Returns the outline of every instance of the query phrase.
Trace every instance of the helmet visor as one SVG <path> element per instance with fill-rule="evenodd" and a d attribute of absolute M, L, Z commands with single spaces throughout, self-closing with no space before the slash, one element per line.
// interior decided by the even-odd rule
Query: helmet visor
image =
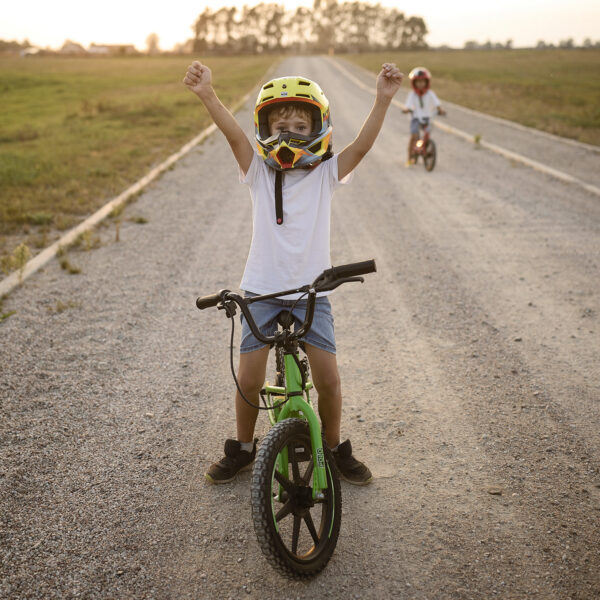
<path fill-rule="evenodd" d="M 274 147 L 282 144 L 283 143 L 291 147 L 303 147 L 308 145 L 314 141 L 315 137 L 313 136 L 308 136 L 288 131 L 284 131 L 275 134 L 266 139 L 262 140 L 262 142 L 265 146 Z"/>

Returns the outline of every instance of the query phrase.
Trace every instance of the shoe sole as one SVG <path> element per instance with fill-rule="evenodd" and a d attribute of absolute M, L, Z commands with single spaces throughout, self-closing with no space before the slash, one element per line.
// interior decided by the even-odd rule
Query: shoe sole
<path fill-rule="evenodd" d="M 344 476 L 339 473 L 339 478 L 353 485 L 360 486 L 364 486 L 370 484 L 373 480 L 373 476 L 368 479 L 364 481 L 358 481 L 352 480 Z"/>
<path fill-rule="evenodd" d="M 209 483 L 217 485 L 228 483 L 234 480 L 239 473 L 249 470 L 253 467 L 254 461 L 238 470 L 231 478 L 218 480 L 211 477 L 209 473 L 205 473 L 205 478 Z"/>

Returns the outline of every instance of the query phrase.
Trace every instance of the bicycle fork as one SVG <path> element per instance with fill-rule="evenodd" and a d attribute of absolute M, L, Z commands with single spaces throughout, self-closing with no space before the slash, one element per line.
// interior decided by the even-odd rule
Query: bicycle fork
<path fill-rule="evenodd" d="M 288 399 L 282 407 L 276 410 L 269 411 L 269 416 L 272 426 L 287 418 L 295 418 L 303 416 L 308 422 L 311 441 L 311 445 L 314 464 L 312 494 L 313 500 L 324 500 L 324 491 L 327 487 L 326 466 L 320 423 L 318 417 L 310 404 L 309 391 L 313 385 L 308 381 L 303 391 L 302 386 L 302 377 L 297 364 L 297 355 L 285 353 L 284 357 L 285 373 L 285 388 L 266 385 L 264 389 L 267 394 L 273 397 L 274 404 L 283 399 L 283 394 Z M 278 457 L 278 469 L 283 475 L 288 476 L 288 451 L 286 446 L 280 453 Z M 303 398 L 306 391 L 306 400 Z M 282 490 L 280 485 L 280 495 Z"/>

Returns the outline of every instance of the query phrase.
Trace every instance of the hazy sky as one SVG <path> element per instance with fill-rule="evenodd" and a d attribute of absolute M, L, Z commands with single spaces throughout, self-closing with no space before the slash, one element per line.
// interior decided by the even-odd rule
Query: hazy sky
<path fill-rule="evenodd" d="M 259 1 L 212 0 L 201 2 L 190 0 L 168 0 L 161 9 L 156 3 L 124 0 L 101 0 L 97 2 L 87 2 L 80 0 L 34 0 L 27 2 L 4 0 L 0 12 L 0 39 L 22 41 L 26 38 L 36 45 L 57 48 L 68 38 L 87 46 L 91 43 L 133 43 L 140 50 L 145 49 L 147 36 L 153 32 L 158 34 L 161 48 L 168 49 L 192 36 L 191 26 L 198 15 L 206 7 L 254 5 Z M 571 37 L 579 44 L 588 37 L 595 41 L 600 39 L 600 0 L 453 0 L 401 0 L 393 1 L 379 0 L 382 5 L 396 7 L 408 16 L 423 16 L 430 32 L 426 39 L 429 44 L 435 46 L 445 44 L 461 48 L 466 40 L 503 42 L 512 37 L 514 46 L 532 46 L 540 39 L 554 43 Z M 312 6 L 312 0 L 288 0 L 277 2 L 291 8 L 301 5 Z"/>

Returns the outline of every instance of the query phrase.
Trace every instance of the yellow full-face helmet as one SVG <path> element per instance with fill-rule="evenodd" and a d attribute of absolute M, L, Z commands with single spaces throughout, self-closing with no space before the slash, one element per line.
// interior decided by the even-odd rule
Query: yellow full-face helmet
<path fill-rule="evenodd" d="M 269 166 L 279 171 L 313 166 L 331 156 L 332 142 L 332 128 L 330 116 L 329 103 L 321 88 L 315 82 L 300 76 L 289 76 L 271 80 L 263 85 L 256 100 L 254 115 L 256 141 L 259 153 Z M 312 117 L 312 129 L 309 135 L 289 132 L 282 132 L 271 135 L 268 118 L 269 113 L 274 107 L 281 106 L 282 103 L 292 104 L 309 111 Z"/>

